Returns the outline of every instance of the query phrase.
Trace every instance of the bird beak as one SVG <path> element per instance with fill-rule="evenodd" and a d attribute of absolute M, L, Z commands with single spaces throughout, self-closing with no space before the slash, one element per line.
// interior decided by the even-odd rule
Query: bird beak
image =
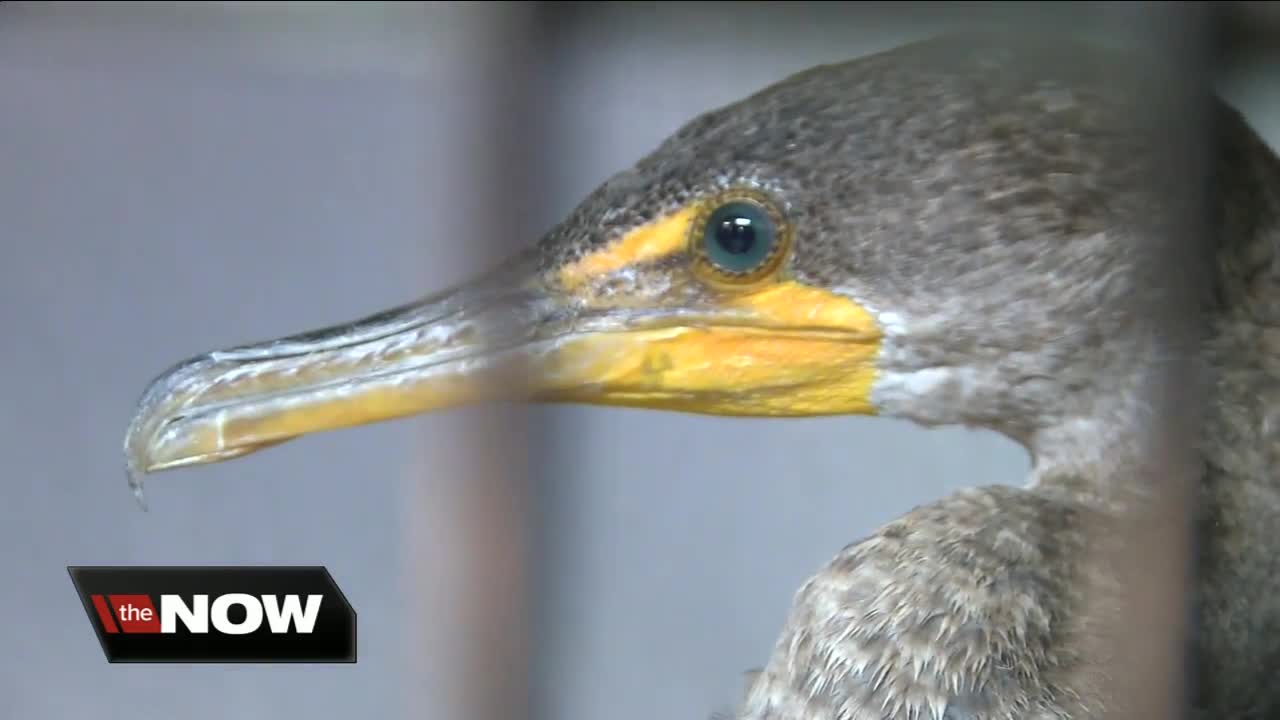
<path fill-rule="evenodd" d="M 783 280 L 751 293 L 707 294 L 682 270 L 671 270 L 649 288 L 621 294 L 592 292 L 592 278 L 607 280 L 614 272 L 637 272 L 625 243 L 569 268 L 540 269 L 537 254 L 528 252 L 468 285 L 349 324 L 252 345 L 208 353 L 179 364 L 155 380 L 144 393 L 127 433 L 124 450 L 136 493 L 144 473 L 230 459 L 304 435 L 486 401 L 509 400 L 626 406 L 722 415 L 799 416 L 872 412 L 870 393 L 880 333 L 870 315 L 854 302 L 821 289 Z M 676 248 L 685 230 L 676 219 L 635 235 L 648 243 L 658 230 L 672 236 L 664 244 Z"/>
<path fill-rule="evenodd" d="M 256 344 L 211 352 L 182 362 L 154 380 L 145 391 L 127 431 L 125 449 L 131 477 L 159 470 L 236 458 L 303 435 L 408 416 L 430 410 L 526 395 L 522 364 L 536 348 L 539 331 L 565 316 L 564 309 L 532 281 L 532 257 L 503 267 L 469 285 L 351 323 Z"/>

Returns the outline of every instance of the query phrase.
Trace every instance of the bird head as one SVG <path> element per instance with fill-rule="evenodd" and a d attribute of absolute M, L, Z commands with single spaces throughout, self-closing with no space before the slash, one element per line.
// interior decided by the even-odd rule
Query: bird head
<path fill-rule="evenodd" d="M 967 38 L 947 38 L 807 71 L 691 121 L 638 163 L 610 178 L 537 243 L 485 274 L 451 290 L 352 323 L 200 355 L 163 373 L 145 392 L 127 434 L 126 455 L 135 473 L 229 459 L 303 435 L 491 400 L 583 403 L 734 416 L 887 415 L 924 423 L 986 426 L 1022 439 L 1091 411 L 1091 403 L 1110 392 L 1099 369 L 1134 346 L 1132 305 L 1115 301 L 1134 290 L 1128 270 L 1141 260 L 1133 228 L 1152 210 L 1134 190 L 1146 154 L 1140 133 L 1123 132 L 1128 91 L 1111 70 L 1070 46 L 993 46 Z"/>

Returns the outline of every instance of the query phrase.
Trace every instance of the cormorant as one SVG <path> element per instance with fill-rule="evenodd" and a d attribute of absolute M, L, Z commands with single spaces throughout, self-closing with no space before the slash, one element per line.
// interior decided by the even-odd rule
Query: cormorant
<path fill-rule="evenodd" d="M 142 397 L 124 443 L 132 479 L 157 470 L 230 459 L 298 436 L 494 398 L 626 406 L 739 416 L 881 415 L 994 430 L 1023 445 L 1034 459 L 1025 487 L 978 487 L 923 505 L 842 551 L 800 589 L 771 659 L 751 684 L 738 712 L 743 719 L 894 718 L 1083 718 L 1108 708 L 1086 602 L 1111 586 L 1088 565 L 1094 529 L 1116 519 L 1131 490 L 1114 479 L 1144 412 L 1135 399 L 1142 372 L 1163 360 L 1143 316 L 1175 291 L 1149 270 L 1165 207 L 1150 181 L 1165 158 L 1131 108 L 1142 71 L 1093 48 L 1033 41 L 996 45 L 950 36 L 803 72 L 689 122 L 641 161 L 605 182 L 535 245 L 470 284 L 354 323 L 194 357 L 157 378 Z M 1234 110 L 1214 100 L 1212 292 L 1200 303 L 1210 330 L 1201 353 L 1211 379 L 1203 428 L 1197 653 L 1205 668 L 1200 709 L 1213 718 L 1280 717 L 1280 685 L 1271 678 L 1280 626 L 1276 409 L 1280 402 L 1280 305 L 1276 251 L 1280 236 L 1280 161 Z"/>

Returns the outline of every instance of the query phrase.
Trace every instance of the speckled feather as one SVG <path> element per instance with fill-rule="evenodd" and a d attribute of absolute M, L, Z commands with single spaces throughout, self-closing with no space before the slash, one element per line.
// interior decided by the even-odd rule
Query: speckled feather
<path fill-rule="evenodd" d="M 1143 63 L 1074 44 L 957 35 L 805 72 L 691 122 L 640 163 L 604 184 L 538 246 L 533 258 L 550 271 L 695 198 L 740 183 L 766 188 L 780 199 L 796 229 L 795 253 L 786 272 L 805 282 L 841 292 L 879 313 L 887 332 L 875 399 L 883 412 L 929 425 L 959 424 L 999 431 L 1029 448 L 1035 471 L 1027 488 L 973 488 L 917 509 L 842 551 L 801 588 L 769 663 L 751 684 L 737 716 L 743 720 L 1083 718 L 1106 706 L 1094 615 L 1119 583 L 1110 569 L 1089 561 L 1109 541 L 1130 435 L 1145 410 L 1133 399 L 1142 370 L 1161 359 L 1147 315 L 1177 292 L 1177 279 L 1156 276 L 1164 180 L 1172 171 L 1149 130 L 1164 117 L 1167 97 L 1143 84 Z M 1280 486 L 1275 477 L 1280 444 L 1280 311 L 1275 252 L 1280 236 L 1280 162 L 1234 111 L 1219 102 L 1213 119 L 1223 147 L 1214 164 L 1218 174 L 1216 274 L 1203 304 L 1213 328 L 1205 347 L 1213 391 L 1205 432 L 1200 600 L 1201 700 L 1207 718 L 1250 718 L 1280 715 L 1280 601 Z M 627 282 L 661 282 L 665 267 L 632 269 Z"/>

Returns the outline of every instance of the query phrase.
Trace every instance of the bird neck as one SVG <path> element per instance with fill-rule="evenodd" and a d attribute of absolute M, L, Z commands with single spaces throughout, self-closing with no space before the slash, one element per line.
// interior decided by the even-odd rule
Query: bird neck
<path fill-rule="evenodd" d="M 1199 303 L 1204 324 L 1186 339 L 1185 352 L 1171 352 L 1167 343 L 1135 341 L 1111 360 L 1124 367 L 1090 368 L 1090 397 L 1067 416 L 1020 440 L 1033 457 L 1032 485 L 1046 491 L 1064 492 L 1082 499 L 1113 502 L 1146 496 L 1162 479 L 1152 468 L 1153 453 L 1197 465 L 1192 470 L 1203 471 L 1206 462 L 1222 467 L 1237 466 L 1222 454 L 1251 452 L 1250 444 L 1262 444 L 1272 418 L 1268 403 L 1257 400 L 1280 392 L 1280 376 L 1269 341 L 1280 329 L 1280 157 L 1232 110 L 1221 119 L 1225 127 L 1215 168 L 1215 195 L 1212 199 L 1213 244 L 1203 260 L 1211 271 Z M 1170 300 L 1194 315 L 1196 307 L 1176 296 Z M 1161 442 L 1170 436 L 1182 439 L 1177 448 Z"/>
<path fill-rule="evenodd" d="M 1100 394 L 1089 413 L 1068 417 L 1033 434 L 1025 444 L 1032 457 L 1031 487 L 1045 494 L 1103 509 L 1119 512 L 1149 506 L 1153 498 L 1180 495 L 1198 478 L 1202 468 L 1201 425 L 1206 373 L 1201 359 L 1193 354 L 1174 360 L 1152 349 L 1149 361 L 1115 377 L 1118 386 L 1128 388 Z"/>

